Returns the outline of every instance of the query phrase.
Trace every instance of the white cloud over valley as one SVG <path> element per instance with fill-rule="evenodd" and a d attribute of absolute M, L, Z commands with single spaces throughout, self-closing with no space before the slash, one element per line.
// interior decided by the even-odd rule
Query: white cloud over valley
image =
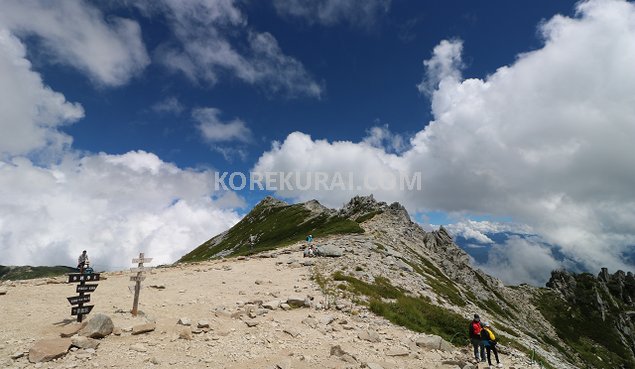
<path fill-rule="evenodd" d="M 543 47 L 519 55 L 513 64 L 503 66 L 485 78 L 464 78 L 461 73 L 461 40 L 443 40 L 425 63 L 427 74 L 419 88 L 430 93 L 434 119 L 410 140 L 411 148 L 400 154 L 391 154 L 366 142 L 330 142 L 315 139 L 296 131 L 263 155 L 253 169 L 259 171 L 287 171 L 322 170 L 373 174 L 377 176 L 396 171 L 422 172 L 422 191 L 373 191 L 378 198 L 388 201 L 400 201 L 412 211 L 439 211 L 512 217 L 514 221 L 528 225 L 547 242 L 559 246 L 564 254 L 590 268 L 628 268 L 621 256 L 635 245 L 635 151 L 631 141 L 635 134 L 635 4 L 623 1 L 592 0 L 578 4 L 576 17 L 555 16 L 538 27 L 545 41 Z M 351 194 L 338 191 L 280 191 L 279 195 L 305 200 L 317 198 L 328 204 L 340 205 Z M 552 255 L 537 247 L 533 250 L 542 257 L 536 261 L 551 266 Z M 516 257 L 532 251 L 531 246 L 518 241 L 514 247 Z M 540 273 L 544 270 L 528 269 L 525 274 Z"/>

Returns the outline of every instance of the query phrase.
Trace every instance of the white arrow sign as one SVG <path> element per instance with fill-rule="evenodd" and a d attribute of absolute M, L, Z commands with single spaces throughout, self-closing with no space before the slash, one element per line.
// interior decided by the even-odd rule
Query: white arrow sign
<path fill-rule="evenodd" d="M 134 273 L 144 272 L 148 271 L 152 269 L 151 267 L 139 267 L 135 268 L 130 268 L 130 271 Z"/>

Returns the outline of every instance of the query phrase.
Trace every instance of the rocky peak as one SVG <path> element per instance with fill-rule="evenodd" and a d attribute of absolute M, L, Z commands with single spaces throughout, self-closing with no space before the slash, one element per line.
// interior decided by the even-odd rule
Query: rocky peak
<path fill-rule="evenodd" d="M 346 204 L 339 210 L 339 215 L 344 217 L 353 218 L 372 212 L 385 210 L 387 208 L 387 204 L 384 202 L 379 202 L 375 199 L 372 194 L 368 196 L 355 196 Z"/>
<path fill-rule="evenodd" d="M 305 208 L 313 213 L 321 214 L 322 213 L 326 212 L 330 212 L 331 210 L 320 203 L 317 200 L 313 199 L 302 204 Z"/>
<path fill-rule="evenodd" d="M 286 206 L 289 205 L 285 202 L 281 200 L 275 198 L 271 196 L 266 196 L 264 199 L 259 202 L 256 206 L 269 207 L 273 207 Z"/>

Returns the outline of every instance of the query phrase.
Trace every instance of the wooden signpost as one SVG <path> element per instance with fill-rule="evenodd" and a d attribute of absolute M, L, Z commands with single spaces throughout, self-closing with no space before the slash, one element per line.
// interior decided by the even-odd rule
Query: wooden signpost
<path fill-rule="evenodd" d="M 92 309 L 93 309 L 94 305 L 84 305 L 84 303 L 90 302 L 91 295 L 84 293 L 95 291 L 98 284 L 86 284 L 86 282 L 100 281 L 100 274 L 98 273 L 87 274 L 77 273 L 68 274 L 68 283 L 79 283 L 76 287 L 77 296 L 66 297 L 72 307 L 71 310 L 71 316 L 77 316 L 77 321 L 82 323 L 83 316 L 89 314 Z"/>
<path fill-rule="evenodd" d="M 144 253 L 140 253 L 138 258 L 133 258 L 131 263 L 136 263 L 139 265 L 135 268 L 131 268 L 131 272 L 136 273 L 136 274 L 130 277 L 130 281 L 136 282 L 134 286 L 129 287 L 132 292 L 134 289 L 134 294 L 133 307 L 131 312 L 133 316 L 136 316 L 138 312 L 138 306 L 141 287 L 141 283 L 145 278 L 144 272 L 151 268 L 144 267 L 143 263 L 148 263 L 152 261 L 152 258 L 145 258 Z"/>

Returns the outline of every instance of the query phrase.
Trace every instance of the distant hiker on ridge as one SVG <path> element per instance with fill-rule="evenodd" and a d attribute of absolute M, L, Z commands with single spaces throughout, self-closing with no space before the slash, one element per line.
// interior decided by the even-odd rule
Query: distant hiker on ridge
<path fill-rule="evenodd" d="M 481 333 L 482 329 L 479 315 L 474 313 L 474 318 L 469 326 L 469 334 L 470 340 L 474 350 L 474 357 L 477 362 L 481 361 L 485 362 L 485 347 L 481 338 Z M 479 354 L 479 347 L 480 349 L 480 357 Z"/>
<path fill-rule="evenodd" d="M 86 249 L 84 250 L 78 259 L 78 265 L 77 267 L 80 271 L 80 273 L 84 273 L 85 268 L 89 266 L 90 263 L 89 260 Z"/>

